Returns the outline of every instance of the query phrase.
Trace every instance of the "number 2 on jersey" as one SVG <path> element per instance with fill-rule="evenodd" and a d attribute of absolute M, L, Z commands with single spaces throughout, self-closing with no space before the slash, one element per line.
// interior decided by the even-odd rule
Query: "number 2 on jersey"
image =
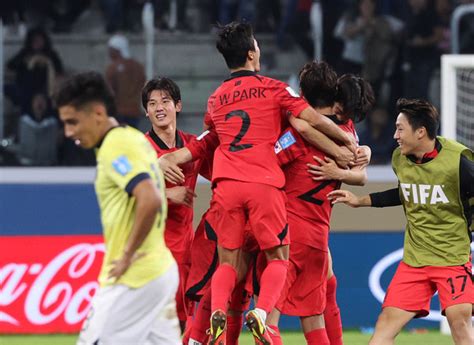
<path fill-rule="evenodd" d="M 236 110 L 227 114 L 225 118 L 226 121 L 234 117 L 240 117 L 242 120 L 242 124 L 241 128 L 239 132 L 231 143 L 229 147 L 229 151 L 235 152 L 250 148 L 254 145 L 250 144 L 239 144 L 243 137 L 247 132 L 250 126 L 250 118 L 247 112 L 240 110 Z"/>

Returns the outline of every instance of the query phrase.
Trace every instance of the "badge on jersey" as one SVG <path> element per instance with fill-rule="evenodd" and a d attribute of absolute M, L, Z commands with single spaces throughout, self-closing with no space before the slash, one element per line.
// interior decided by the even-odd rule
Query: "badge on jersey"
<path fill-rule="evenodd" d="M 286 89 L 291 96 L 297 98 L 299 98 L 300 97 L 298 93 L 295 91 L 289 86 L 287 86 Z"/>
<path fill-rule="evenodd" d="M 289 131 L 288 131 L 282 135 L 278 140 L 278 142 L 281 147 L 282 150 L 286 149 L 292 145 L 296 143 L 296 140 L 292 133 Z"/>
<path fill-rule="evenodd" d="M 121 175 L 124 176 L 129 173 L 132 169 L 132 165 L 130 163 L 128 159 L 125 155 L 121 155 L 123 156 L 120 156 L 112 162 L 112 165 L 115 171 Z"/>

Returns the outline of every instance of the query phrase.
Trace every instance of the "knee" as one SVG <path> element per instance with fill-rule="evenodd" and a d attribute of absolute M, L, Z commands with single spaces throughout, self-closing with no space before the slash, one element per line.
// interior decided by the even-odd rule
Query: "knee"
<path fill-rule="evenodd" d="M 463 334 L 467 332 L 469 332 L 472 327 L 470 317 L 469 319 L 463 318 L 456 318 L 449 320 L 450 329 L 454 335 L 457 334 Z"/>
<path fill-rule="evenodd" d="M 265 251 L 266 257 L 268 261 L 275 260 L 288 260 L 289 256 L 289 246 L 287 245 L 283 245 L 285 246 L 280 246 L 269 249 Z"/>

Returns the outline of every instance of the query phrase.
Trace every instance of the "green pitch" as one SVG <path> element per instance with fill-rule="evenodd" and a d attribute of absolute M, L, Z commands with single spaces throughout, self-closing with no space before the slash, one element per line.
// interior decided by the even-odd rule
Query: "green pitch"
<path fill-rule="evenodd" d="M 0 345 L 74 345 L 76 340 L 77 336 L 73 335 L 55 335 L 33 336 L 28 336 L 14 335 L 10 336 L 0 335 Z M 417 345 L 421 344 L 440 345 L 448 345 L 452 344 L 451 337 L 440 334 L 434 331 L 424 334 L 419 334 L 403 333 L 399 335 L 396 341 L 396 345 Z M 346 331 L 344 334 L 344 341 L 346 345 L 360 345 L 367 344 L 371 335 L 363 334 L 357 331 Z M 285 332 L 283 335 L 283 341 L 285 345 L 303 345 L 305 342 L 303 334 L 299 332 Z M 249 333 L 243 332 L 239 340 L 239 345 L 252 345 L 254 344 Z"/>

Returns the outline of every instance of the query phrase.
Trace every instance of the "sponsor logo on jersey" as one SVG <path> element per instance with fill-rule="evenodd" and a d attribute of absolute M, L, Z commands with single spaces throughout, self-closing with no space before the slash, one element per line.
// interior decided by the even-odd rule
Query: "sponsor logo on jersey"
<path fill-rule="evenodd" d="M 132 165 L 130 163 L 128 159 L 125 155 L 121 155 L 123 156 L 120 156 L 111 163 L 113 167 L 116 172 L 123 176 L 127 175 L 132 169 Z"/>
<path fill-rule="evenodd" d="M 400 183 L 400 187 L 404 198 L 406 202 L 411 202 L 415 204 L 429 204 L 433 205 L 439 203 L 450 203 L 443 190 L 444 186 L 440 185 L 414 184 Z"/>

